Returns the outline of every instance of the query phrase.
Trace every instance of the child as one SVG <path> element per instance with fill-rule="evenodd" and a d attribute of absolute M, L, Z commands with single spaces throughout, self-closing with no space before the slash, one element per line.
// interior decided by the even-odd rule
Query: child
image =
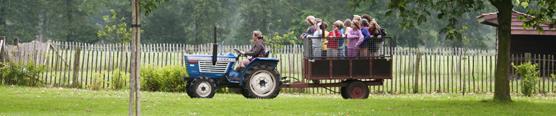
<path fill-rule="evenodd" d="M 327 56 L 330 57 L 337 57 L 338 55 L 338 41 L 342 36 L 341 31 L 340 33 L 340 29 L 342 26 L 342 22 L 338 20 L 339 21 L 334 22 L 333 27 L 332 33 L 331 31 L 328 36 L 328 41 L 327 48 L 328 48 L 327 52 Z"/>
<path fill-rule="evenodd" d="M 322 54 L 327 54 L 327 50 L 328 46 L 327 48 L 328 39 L 325 38 L 329 37 L 329 32 L 327 31 L 327 27 L 328 27 L 327 23 L 323 21 L 321 25 L 319 27 L 324 33 L 322 36 L 321 34 L 322 38 Z"/>
<path fill-rule="evenodd" d="M 350 19 L 346 19 L 344 22 L 344 26 L 342 34 L 343 39 L 341 39 L 341 41 L 339 43 L 340 47 L 339 45 L 340 56 L 344 57 L 347 56 L 347 46 L 349 43 L 348 39 L 346 38 L 348 33 L 348 32 L 352 30 L 352 23 Z"/>
<path fill-rule="evenodd" d="M 360 48 L 360 56 L 365 57 L 369 56 L 368 55 L 369 49 L 368 51 L 369 47 L 369 43 L 371 38 L 371 33 L 369 33 L 369 25 L 370 25 L 368 20 L 366 19 L 362 19 L 361 24 L 362 24 L 362 28 L 360 29 L 363 35 L 364 40 L 363 41 L 360 45 L 358 45 Z"/>

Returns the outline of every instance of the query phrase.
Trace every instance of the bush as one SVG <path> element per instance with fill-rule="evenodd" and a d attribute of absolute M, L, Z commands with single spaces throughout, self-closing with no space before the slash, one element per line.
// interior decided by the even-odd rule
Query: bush
<path fill-rule="evenodd" d="M 532 95 L 534 90 L 536 87 L 535 85 L 538 83 L 539 79 L 539 74 L 538 65 L 536 64 L 532 64 L 531 62 L 527 62 L 522 64 L 515 66 L 517 65 L 512 64 L 513 67 L 515 68 L 518 75 L 518 76 L 522 77 L 522 81 L 521 84 L 522 88 L 521 91 L 523 95 L 528 96 L 528 97 Z"/>
<path fill-rule="evenodd" d="M 103 72 L 98 72 L 100 73 L 95 73 L 92 80 L 91 79 L 92 83 L 87 86 L 88 89 L 95 90 L 99 90 L 103 89 L 103 84 L 105 81 L 104 76 L 107 75 Z"/>
<path fill-rule="evenodd" d="M 0 63 L 0 79 L 2 84 L 11 85 L 33 86 L 43 85 L 42 84 L 42 82 L 38 79 L 38 75 L 43 72 L 44 72 L 45 68 L 41 65 L 37 65 L 33 63 L 25 63 L 27 64 L 19 63 L 15 63 L 10 62 L 6 63 Z"/>
<path fill-rule="evenodd" d="M 183 79 L 184 76 L 185 78 L 185 72 L 186 72 L 184 68 L 179 66 L 169 66 L 161 68 L 157 71 L 159 76 L 160 76 L 159 81 L 161 84 L 161 91 L 175 92 L 184 91 L 185 91 L 185 83 Z"/>
<path fill-rule="evenodd" d="M 145 68 L 142 68 L 140 73 L 141 79 L 141 88 L 142 90 L 151 91 L 156 91 L 160 89 L 160 83 L 154 67 L 150 66 L 146 66 Z"/>
<path fill-rule="evenodd" d="M 144 67 L 146 68 L 141 69 L 141 75 L 142 81 L 141 85 L 143 90 L 151 91 L 155 91 L 176 92 L 185 91 L 185 84 L 182 78 L 186 76 L 186 72 L 185 70 L 182 66 L 176 65 L 178 66 L 168 66 L 160 68 L 155 68 L 150 66 Z"/>
<path fill-rule="evenodd" d="M 123 89 L 124 88 L 129 86 L 126 86 L 126 82 L 130 81 L 128 80 L 130 76 L 128 72 L 122 71 L 118 69 L 115 70 L 114 70 L 111 77 L 113 77 L 110 84 L 112 89 L 117 90 Z"/>

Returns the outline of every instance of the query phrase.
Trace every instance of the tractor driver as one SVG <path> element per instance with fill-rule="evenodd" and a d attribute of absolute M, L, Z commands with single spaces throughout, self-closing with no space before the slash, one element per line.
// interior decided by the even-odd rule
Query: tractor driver
<path fill-rule="evenodd" d="M 240 62 L 239 65 L 238 69 L 244 68 L 247 64 L 248 64 L 254 59 L 258 57 L 266 57 L 265 54 L 266 49 L 264 43 L 263 35 L 262 32 L 258 31 L 254 31 L 253 30 L 251 44 L 252 42 L 253 46 L 248 52 L 245 52 L 241 51 L 241 54 L 248 56 L 251 56 L 247 59 L 245 59 Z"/>

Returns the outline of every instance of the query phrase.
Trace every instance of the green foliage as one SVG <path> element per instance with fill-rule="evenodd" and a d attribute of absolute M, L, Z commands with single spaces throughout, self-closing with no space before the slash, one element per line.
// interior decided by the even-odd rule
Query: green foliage
<path fill-rule="evenodd" d="M 162 4 L 168 0 L 144 0 L 140 2 L 140 4 L 141 10 L 146 14 L 144 15 L 149 15 L 151 12 L 157 8 Z"/>
<path fill-rule="evenodd" d="M 119 69 L 115 69 L 112 71 L 104 71 L 98 72 L 93 74 L 92 83 L 87 86 L 86 88 L 93 90 L 111 89 L 116 90 L 120 90 L 128 87 L 129 86 L 125 84 L 129 81 L 130 74 L 124 70 Z"/>
<path fill-rule="evenodd" d="M 377 3 L 380 6 L 372 7 L 382 9 L 386 12 L 375 14 L 370 14 L 373 16 L 379 16 L 379 23 L 385 23 L 394 22 L 390 24 L 383 24 L 387 31 L 402 35 L 395 38 L 396 43 L 404 45 L 408 44 L 411 45 L 417 43 L 426 47 L 437 47 L 441 46 L 452 47 L 490 48 L 496 47 L 494 46 L 486 46 L 489 45 L 494 44 L 494 29 L 478 23 L 475 18 L 482 13 L 489 12 L 493 12 L 493 7 L 489 7 L 487 1 L 477 0 L 451 1 L 412 0 L 396 1 L 385 2 L 382 0 L 350 0 L 352 7 L 365 7 L 359 4 L 373 4 Z M 461 7 L 453 7 L 455 6 L 463 6 Z"/>
<path fill-rule="evenodd" d="M 531 96 L 533 93 L 539 80 L 539 72 L 538 65 L 536 64 L 532 64 L 531 62 L 527 62 L 522 64 L 515 66 L 517 65 L 512 64 L 517 73 L 517 75 L 521 77 L 521 91 L 523 95 L 527 96 Z"/>
<path fill-rule="evenodd" d="M 87 86 L 88 89 L 95 90 L 99 90 L 104 89 L 104 88 L 103 84 L 108 81 L 105 80 L 105 76 L 107 76 L 107 73 L 103 72 L 98 72 L 93 74 L 92 83 Z"/>
<path fill-rule="evenodd" d="M 286 45 L 301 44 L 299 43 L 303 42 L 298 39 L 297 38 L 294 32 L 289 32 L 281 35 L 278 33 L 274 33 L 272 37 L 268 39 L 265 40 L 265 44 L 269 46 L 275 47 L 276 48 L 280 48 Z"/>
<path fill-rule="evenodd" d="M 127 87 L 126 84 L 129 80 L 130 74 L 126 72 L 119 69 L 115 69 L 117 70 L 114 70 L 111 77 L 112 77 L 111 84 L 110 84 L 112 89 L 117 90 L 119 90 Z"/>
<path fill-rule="evenodd" d="M 142 68 L 141 69 L 141 75 L 140 73 L 141 79 L 141 88 L 142 90 L 151 91 L 155 91 L 160 90 L 160 85 L 159 76 L 157 75 L 156 68 L 155 68 L 151 66 L 146 66 Z"/>
<path fill-rule="evenodd" d="M 15 63 L 9 62 L 7 63 L 0 63 L 0 78 L 1 84 L 10 85 L 32 86 L 38 86 L 42 84 L 42 82 L 38 79 L 38 75 L 46 70 L 43 65 L 37 65 L 33 63 Z"/>
<path fill-rule="evenodd" d="M 542 32 L 545 30 L 540 26 L 543 24 L 549 24 L 550 27 L 556 27 L 556 11 L 553 9 L 556 9 L 556 1 L 554 0 L 515 0 L 514 3 L 518 7 L 515 9 L 522 11 L 527 11 L 525 12 L 533 17 L 527 17 L 523 16 L 519 17 L 520 19 L 525 21 L 524 26 L 529 28 L 530 27 L 537 29 L 537 31 Z"/>
<path fill-rule="evenodd" d="M 159 68 L 157 67 L 148 66 L 146 67 L 141 69 L 141 75 L 142 81 L 141 85 L 143 90 L 150 91 L 159 91 L 174 92 L 178 92 L 185 91 L 185 83 L 182 79 L 186 76 L 186 72 L 184 68 L 180 66 L 168 66 Z"/>
<path fill-rule="evenodd" d="M 176 65 L 178 66 L 169 66 L 161 68 L 156 72 L 158 72 L 158 76 L 160 76 L 161 80 L 160 79 L 161 84 L 161 88 L 160 91 L 175 92 L 180 92 L 185 91 L 185 83 L 184 79 L 186 71 L 182 66 Z"/>
<path fill-rule="evenodd" d="M 88 17 L 87 11 L 84 11 L 82 6 L 87 0 L 37 0 L 33 1 L 21 0 L 2 0 L 0 3 L 0 35 L 8 37 L 8 39 L 13 39 L 18 38 L 23 42 L 34 40 L 37 36 L 46 39 L 66 41 L 94 42 L 96 40 L 95 31 L 95 24 L 93 18 Z"/>
<path fill-rule="evenodd" d="M 101 18 L 104 22 L 104 27 L 100 30 L 97 31 L 97 36 L 102 40 L 107 42 L 116 43 L 125 43 L 130 41 L 131 39 L 131 28 L 128 27 L 126 23 L 126 18 L 124 17 L 119 17 L 116 11 L 112 9 L 113 10 L 110 10 L 111 15 L 106 15 Z"/>
<path fill-rule="evenodd" d="M 214 26 L 218 26 L 218 37 L 220 41 L 227 38 L 233 38 L 230 34 L 239 20 L 234 15 L 236 11 L 234 7 L 235 3 L 234 1 L 220 0 L 190 0 L 188 1 L 168 1 L 163 4 L 160 4 L 160 7 L 152 11 L 149 16 L 144 17 L 142 30 L 144 29 L 143 37 L 144 42 L 151 43 L 177 43 L 200 44 L 210 42 L 212 42 Z"/>
<path fill-rule="evenodd" d="M 142 15 L 142 43 L 176 43 L 199 44 L 211 42 L 213 35 L 213 25 L 218 26 L 218 39 L 225 44 L 248 44 L 252 31 L 259 30 L 268 37 L 272 37 L 277 33 L 281 35 L 292 32 L 298 37 L 307 27 L 304 21 L 305 16 L 312 15 L 323 19 L 330 24 L 337 20 L 345 20 L 355 14 L 368 14 L 376 18 L 382 26 L 390 33 L 396 45 L 414 47 L 452 47 L 494 48 L 494 30 L 486 26 L 476 23 L 475 17 L 482 12 L 491 12 L 492 10 L 477 11 L 463 15 L 445 13 L 441 15 L 437 12 L 431 11 L 427 13 L 418 11 L 424 7 L 417 7 L 414 14 L 411 5 L 405 6 L 406 11 L 412 11 L 396 17 L 397 12 L 387 12 L 392 6 L 387 5 L 392 1 L 384 0 L 355 0 L 351 1 L 333 0 L 305 0 L 299 1 L 289 0 L 159 0 L 141 0 L 141 9 L 146 15 Z M 42 35 L 46 39 L 65 41 L 76 41 L 92 43 L 103 41 L 109 43 L 118 43 L 122 40 L 128 40 L 125 33 L 118 36 L 119 32 L 127 32 L 131 23 L 131 9 L 130 0 L 40 0 L 33 2 L 21 0 L 10 0 L 0 2 L 0 35 L 6 35 L 10 39 L 18 37 L 24 41 L 29 41 L 35 38 L 35 35 Z M 455 22 L 448 20 L 439 20 L 438 16 L 446 17 L 455 16 L 459 19 Z M 440 7 L 451 8 L 450 1 L 437 5 Z M 452 27 L 440 30 L 450 23 L 456 23 Z M 104 20 L 107 15 L 113 24 L 108 23 Z M 447 37 L 460 39 L 448 40 L 443 39 Z M 112 14 L 117 14 L 117 18 L 111 18 Z M 447 11 L 456 11 L 460 9 L 446 10 Z M 408 28 L 409 24 L 416 28 Z M 103 34 L 98 32 L 108 32 Z"/>

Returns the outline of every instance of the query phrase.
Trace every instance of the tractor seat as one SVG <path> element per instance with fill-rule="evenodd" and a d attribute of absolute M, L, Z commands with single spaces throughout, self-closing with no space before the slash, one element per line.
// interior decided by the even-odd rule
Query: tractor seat
<path fill-rule="evenodd" d="M 269 57 L 270 51 L 266 50 L 265 49 L 264 55 L 263 53 L 262 57 Z"/>

